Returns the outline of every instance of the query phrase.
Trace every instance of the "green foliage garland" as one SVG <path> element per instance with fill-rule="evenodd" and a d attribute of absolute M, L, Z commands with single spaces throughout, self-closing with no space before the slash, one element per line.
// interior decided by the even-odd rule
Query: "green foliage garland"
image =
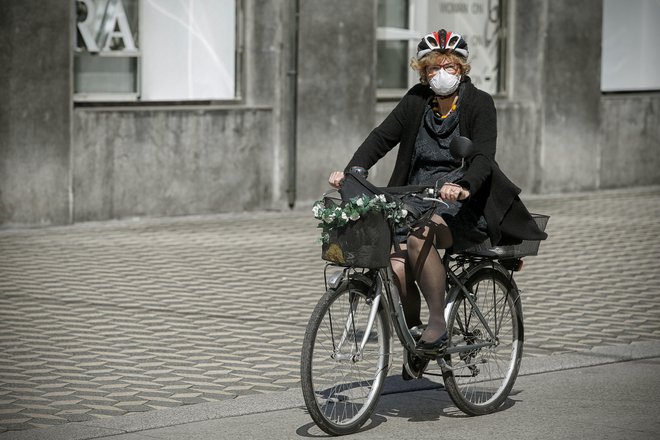
<path fill-rule="evenodd" d="M 329 231 L 340 228 L 352 221 L 356 221 L 369 212 L 381 212 L 385 213 L 387 219 L 391 219 L 396 224 L 401 223 L 407 215 L 407 211 L 395 202 L 387 202 L 385 196 L 381 194 L 373 197 L 369 197 L 365 195 L 354 197 L 342 205 L 334 204 L 328 207 L 324 200 L 315 201 L 312 210 L 315 218 L 321 221 L 318 226 L 322 231 L 320 240 L 323 244 L 329 240 Z"/>

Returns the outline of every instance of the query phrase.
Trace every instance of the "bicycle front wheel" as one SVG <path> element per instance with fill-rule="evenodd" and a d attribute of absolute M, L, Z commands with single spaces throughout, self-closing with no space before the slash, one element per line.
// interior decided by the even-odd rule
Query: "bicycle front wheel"
<path fill-rule="evenodd" d="M 478 271 L 468 279 L 465 284 L 477 307 L 473 306 L 463 292 L 459 293 L 451 308 L 447 324 L 449 335 L 449 345 L 451 354 L 446 354 L 440 363 L 447 391 L 456 406 L 468 415 L 481 415 L 491 413 L 501 406 L 506 399 L 517 377 L 520 365 L 524 337 L 522 311 L 518 290 L 512 280 L 499 271 L 487 268 Z M 477 308 L 483 316 L 483 321 L 478 317 Z M 488 331 L 487 327 L 492 331 L 494 339 Z"/>
<path fill-rule="evenodd" d="M 384 307 L 380 307 L 369 330 L 368 326 L 372 303 L 365 288 L 345 281 L 335 290 L 328 290 L 318 303 L 309 320 L 302 347 L 301 371 L 302 390 L 306 406 L 314 422 L 325 432 L 334 435 L 348 434 L 357 431 L 369 418 L 377 402 L 388 371 L 390 351 L 390 331 L 388 317 Z"/>

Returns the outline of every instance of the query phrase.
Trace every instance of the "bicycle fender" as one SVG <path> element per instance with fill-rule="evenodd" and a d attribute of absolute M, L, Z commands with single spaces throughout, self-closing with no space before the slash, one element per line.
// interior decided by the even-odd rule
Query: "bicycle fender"
<path fill-rule="evenodd" d="M 362 274 L 351 274 L 348 278 L 349 282 L 356 287 L 360 287 L 364 288 L 368 292 L 370 292 L 373 286 L 373 280 L 366 276 Z"/>
<path fill-rule="evenodd" d="M 448 322 L 450 313 L 454 303 L 456 301 L 458 294 L 461 290 L 459 286 L 453 286 L 449 291 L 446 298 L 444 312 L 445 322 Z"/>
<path fill-rule="evenodd" d="M 356 273 L 350 274 L 347 277 L 347 273 L 346 269 L 341 271 L 338 271 L 329 276 L 327 280 L 327 284 L 328 288 L 335 290 L 345 281 L 353 283 L 357 287 L 361 287 L 367 290 L 367 291 L 371 289 L 373 285 L 373 280 L 365 275 Z"/>
<path fill-rule="evenodd" d="M 492 263 L 488 261 L 484 261 L 474 266 L 469 268 L 466 275 L 466 279 L 468 279 L 474 275 L 477 272 L 485 268 L 497 270 L 506 276 L 510 276 L 510 273 L 499 263 L 492 264 Z"/>

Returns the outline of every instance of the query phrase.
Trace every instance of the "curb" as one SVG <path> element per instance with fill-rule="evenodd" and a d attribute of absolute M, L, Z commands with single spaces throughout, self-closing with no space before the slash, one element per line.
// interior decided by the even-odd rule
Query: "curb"
<path fill-rule="evenodd" d="M 100 437 L 125 434 L 204 421 L 304 407 L 302 396 L 300 389 L 293 389 L 282 392 L 238 397 L 234 399 L 133 414 L 85 422 L 73 423 L 40 429 L 21 431 L 8 431 L 0 434 L 0 440 L 89 440 Z M 519 376 L 535 375 L 564 370 L 583 368 L 620 362 L 660 357 L 660 341 L 644 341 L 622 345 L 600 346 L 587 351 L 556 354 L 542 357 L 533 357 L 523 358 Z M 441 378 L 432 376 L 419 381 L 404 382 L 399 376 L 389 376 L 383 394 L 405 393 L 442 387 Z"/>

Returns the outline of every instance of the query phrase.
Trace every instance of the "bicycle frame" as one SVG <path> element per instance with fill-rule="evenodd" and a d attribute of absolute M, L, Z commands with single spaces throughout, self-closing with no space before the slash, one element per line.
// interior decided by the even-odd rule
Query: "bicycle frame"
<path fill-rule="evenodd" d="M 386 309 L 389 322 L 385 324 L 393 327 L 400 342 L 406 350 L 412 353 L 417 353 L 415 340 L 412 336 L 406 322 L 398 289 L 394 281 L 394 275 L 391 267 L 379 269 L 373 280 L 366 276 L 360 274 L 360 281 L 364 283 L 376 281 L 376 286 L 370 285 L 374 292 L 374 296 L 370 297 L 371 307 L 365 332 L 359 345 L 351 356 L 355 360 L 360 359 L 369 335 L 372 330 L 381 302 Z M 448 293 L 445 308 L 445 314 L 449 313 L 451 306 L 458 296 L 462 292 L 489 336 L 490 341 L 462 347 L 458 346 L 447 348 L 443 353 L 448 354 L 459 353 L 492 346 L 498 343 L 496 334 L 488 323 L 473 297 L 474 293 L 469 290 L 460 279 L 468 279 L 470 275 L 485 267 L 490 267 L 510 276 L 509 272 L 494 260 L 477 261 L 468 259 L 468 266 L 465 272 L 458 275 L 449 266 L 449 260 L 445 260 L 445 267 L 449 281 L 452 286 Z M 326 284 L 336 288 L 347 275 L 350 268 L 345 268 L 342 272 L 334 274 L 328 282 L 326 277 Z M 351 328 L 352 313 L 348 314 L 344 326 L 344 331 L 338 345 L 337 352 L 344 343 Z"/>

